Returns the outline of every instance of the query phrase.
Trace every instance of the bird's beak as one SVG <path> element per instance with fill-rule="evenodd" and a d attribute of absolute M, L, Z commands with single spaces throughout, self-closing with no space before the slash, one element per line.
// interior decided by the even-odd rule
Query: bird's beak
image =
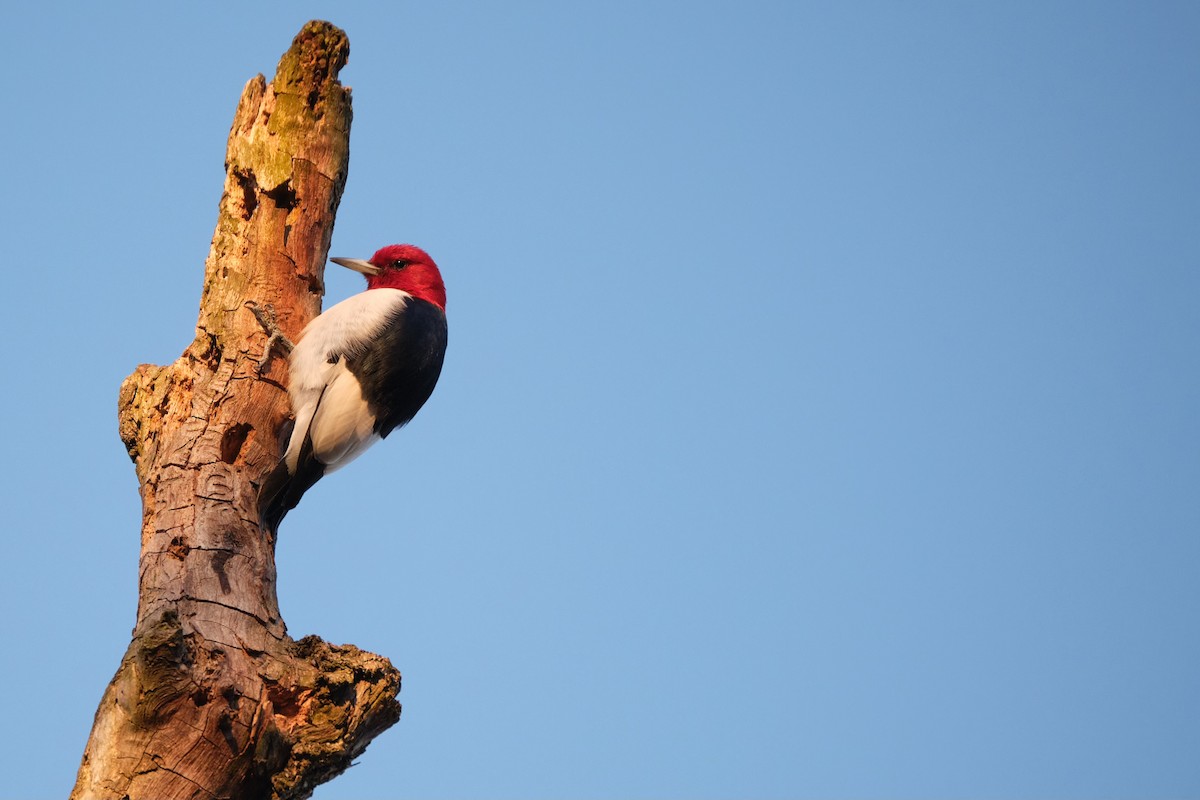
<path fill-rule="evenodd" d="M 366 275 L 379 275 L 380 269 L 366 260 L 349 258 L 335 257 L 328 259 L 334 263 Z"/>

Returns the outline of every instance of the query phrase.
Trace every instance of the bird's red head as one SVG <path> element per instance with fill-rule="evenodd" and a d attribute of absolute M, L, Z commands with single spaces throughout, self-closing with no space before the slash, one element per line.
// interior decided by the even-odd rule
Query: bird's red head
<path fill-rule="evenodd" d="M 431 303 L 444 311 L 446 304 L 446 291 L 440 271 L 431 257 L 421 248 L 408 244 L 396 244 L 380 248 L 367 262 L 358 259 L 332 258 L 333 262 L 366 274 L 368 289 L 391 288 L 403 290 L 413 296 Z"/>

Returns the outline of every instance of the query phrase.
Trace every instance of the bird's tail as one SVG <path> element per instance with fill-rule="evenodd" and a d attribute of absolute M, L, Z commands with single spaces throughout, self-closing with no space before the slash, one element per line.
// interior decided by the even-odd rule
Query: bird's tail
<path fill-rule="evenodd" d="M 273 535 L 277 533 L 279 524 L 290 509 L 295 507 L 297 501 L 289 503 L 288 485 L 290 481 L 290 475 L 285 462 L 281 460 L 269 474 L 259 491 L 259 517 L 261 527 Z"/>
<path fill-rule="evenodd" d="M 289 470 L 286 457 L 282 459 L 268 475 L 259 491 L 259 513 L 260 525 L 273 535 L 277 534 L 279 525 L 288 512 L 296 507 L 302 497 L 325 473 L 325 465 L 313 456 L 311 440 L 307 436 L 301 447 L 295 473 Z"/>

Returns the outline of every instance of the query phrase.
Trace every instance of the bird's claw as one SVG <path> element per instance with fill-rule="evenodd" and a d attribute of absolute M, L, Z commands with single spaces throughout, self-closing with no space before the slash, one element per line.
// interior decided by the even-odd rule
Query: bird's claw
<path fill-rule="evenodd" d="M 285 355 L 290 353 L 293 348 L 293 344 L 279 328 L 274 309 L 272 305 L 260 306 L 254 301 L 248 300 L 245 305 L 255 317 L 268 336 L 263 352 L 257 363 L 258 372 L 261 374 L 271 357 L 274 348 L 277 344 Z"/>

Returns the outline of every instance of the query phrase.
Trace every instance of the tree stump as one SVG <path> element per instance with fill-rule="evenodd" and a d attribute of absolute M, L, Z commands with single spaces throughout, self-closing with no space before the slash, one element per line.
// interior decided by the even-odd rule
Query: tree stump
<path fill-rule="evenodd" d="M 320 310 L 324 268 L 337 209 L 347 177 L 351 92 L 336 79 L 350 52 L 346 34 L 327 22 L 309 22 L 297 35 L 269 85 L 260 74 L 247 82 L 228 139 L 225 186 L 205 274 L 195 339 L 170 366 L 141 365 L 122 384 L 119 395 L 119 432 L 136 466 L 143 506 L 137 618 L 131 642 L 100 704 L 71 797 L 161 800 L 180 798 L 301 798 L 348 767 L 374 737 L 398 720 L 400 675 L 386 658 L 310 636 L 294 642 L 288 635 L 277 605 L 274 538 L 258 526 L 258 487 L 280 457 L 280 430 L 289 417 L 286 361 L 258 317 L 271 316 L 292 340 Z"/>

